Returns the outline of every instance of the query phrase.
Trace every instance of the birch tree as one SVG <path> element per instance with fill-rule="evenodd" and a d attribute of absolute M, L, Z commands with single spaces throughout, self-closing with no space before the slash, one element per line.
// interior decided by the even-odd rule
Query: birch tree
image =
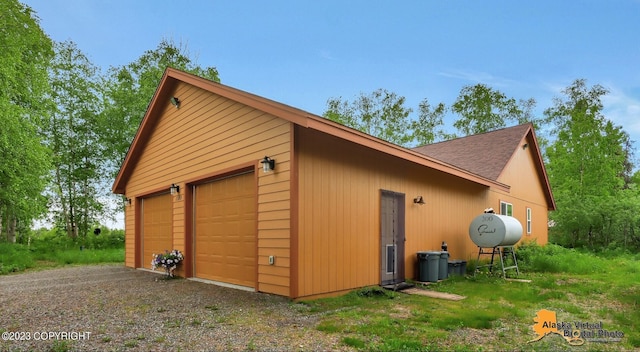
<path fill-rule="evenodd" d="M 98 70 L 78 48 L 72 41 L 55 44 L 56 55 L 51 68 L 50 76 L 52 87 L 51 98 L 54 104 L 47 125 L 47 142 L 52 152 L 53 172 L 51 190 L 54 217 L 59 228 L 63 228 L 70 237 L 76 238 L 79 234 L 84 235 L 102 216 L 103 206 L 100 200 L 106 189 L 102 169 L 103 162 L 101 158 L 103 154 L 98 120 L 101 109 L 100 90 Z"/>
<path fill-rule="evenodd" d="M 216 82 L 220 82 L 217 69 L 213 67 L 202 67 L 185 46 L 166 39 L 161 41 L 155 49 L 146 51 L 134 62 L 118 67 L 111 67 L 103 83 L 105 88 L 104 103 L 105 107 L 102 120 L 103 143 L 106 147 L 105 152 L 106 169 L 112 177 L 115 177 L 141 122 L 144 115 L 166 68 L 170 67 L 182 70 Z"/>
<path fill-rule="evenodd" d="M 621 222 L 621 216 L 627 213 L 618 210 L 623 202 L 637 206 L 638 191 L 626 191 L 631 183 L 630 166 L 631 154 L 629 136 L 621 127 L 614 124 L 603 115 L 602 97 L 609 92 L 599 84 L 588 88 L 584 79 L 578 79 L 563 91 L 563 97 L 555 98 L 553 107 L 545 110 L 545 115 L 554 126 L 556 138 L 547 150 L 548 161 L 547 168 L 551 185 L 557 201 L 558 210 L 550 214 L 556 225 L 551 230 L 554 239 L 562 244 L 572 246 L 588 246 L 593 248 L 609 245 L 619 234 L 612 224 Z M 637 230 L 638 224 L 636 219 L 632 224 Z"/>
<path fill-rule="evenodd" d="M 10 242 L 16 242 L 16 231 L 18 227 L 28 228 L 33 220 L 41 216 L 46 208 L 46 199 L 41 196 L 46 185 L 49 168 L 47 148 L 41 143 L 41 136 L 42 117 L 47 109 L 47 95 L 49 87 L 47 79 L 47 67 L 53 54 L 51 41 L 39 26 L 39 22 L 31 8 L 13 0 L 0 0 L 1 11 L 0 16 L 0 120 L 2 124 L 0 131 L 0 234 Z"/>
<path fill-rule="evenodd" d="M 401 145 L 405 145 L 412 141 L 412 136 L 410 132 L 412 126 L 409 117 L 413 110 L 405 106 L 405 98 L 387 90 L 383 89 L 379 89 L 369 94 L 360 94 L 353 102 L 343 101 L 342 98 L 330 98 L 327 103 L 327 111 L 323 114 L 326 118 L 395 144 Z"/>
<path fill-rule="evenodd" d="M 521 100 L 517 101 L 513 98 L 508 97 L 503 93 L 495 89 L 483 84 L 477 84 L 472 86 L 464 86 L 456 100 L 451 107 L 451 111 L 461 116 L 454 122 L 453 126 L 460 131 L 463 136 L 483 133 L 502 128 L 518 123 L 534 122 L 534 125 L 537 124 L 532 115 L 532 110 L 535 105 L 535 99 Z"/>

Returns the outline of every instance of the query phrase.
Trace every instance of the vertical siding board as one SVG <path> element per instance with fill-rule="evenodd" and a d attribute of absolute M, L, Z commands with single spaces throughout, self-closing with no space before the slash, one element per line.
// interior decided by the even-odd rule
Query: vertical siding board
<path fill-rule="evenodd" d="M 289 295 L 291 197 L 290 186 L 291 135 L 292 123 L 192 86 L 179 82 L 172 94 L 181 98 L 182 104 L 179 110 L 167 103 L 128 181 L 126 187 L 128 198 L 141 197 L 168 187 L 173 183 L 180 184 L 182 194 L 187 182 L 195 182 L 199 177 L 208 178 L 218 172 L 231 170 L 238 165 L 253 163 L 259 168 L 259 160 L 268 155 L 276 160 L 276 171 L 266 174 L 257 169 L 258 216 L 256 225 L 259 249 L 257 261 L 258 289 L 265 292 Z M 186 218 L 188 204 L 182 199 L 174 198 L 173 203 L 173 219 L 174 247 L 185 251 L 187 235 L 185 230 L 190 219 Z M 126 232 L 127 248 L 125 257 L 127 266 L 135 266 L 136 238 L 134 205 L 127 208 Z M 275 255 L 280 258 L 273 267 L 268 264 L 268 255 Z"/>
<path fill-rule="evenodd" d="M 523 234 L 522 241 L 535 241 L 542 246 L 548 242 L 548 206 L 544 191 L 545 186 L 542 182 L 542 175 L 539 174 L 535 166 L 535 158 L 534 151 L 531 147 L 526 149 L 518 148 L 504 171 L 500 176 L 498 181 L 511 185 L 510 192 L 498 191 L 491 191 L 490 202 L 492 207 L 499 209 L 500 201 L 506 201 L 513 204 L 514 210 L 514 216 L 519 220 L 523 227 Z M 526 232 L 526 207 L 532 208 L 532 232 L 529 236 Z M 531 146 L 533 141 L 527 141 Z"/>
<path fill-rule="evenodd" d="M 405 274 L 407 278 L 415 278 L 416 252 L 420 250 L 439 249 L 442 239 L 454 244 L 449 246 L 456 258 L 467 259 L 475 248 L 466 234 L 469 220 L 486 207 L 488 188 L 437 171 L 378 154 L 368 149 L 317 132 L 300 129 L 297 137 L 299 142 L 299 188 L 300 210 L 298 247 L 301 253 L 299 292 L 300 296 L 318 295 L 334 291 L 380 284 L 380 190 L 385 189 L 406 194 L 405 215 L 407 241 L 405 247 Z M 422 195 L 427 203 L 422 206 L 414 205 L 412 201 L 416 195 Z M 332 258 L 335 264 L 329 264 L 328 270 L 322 265 L 327 262 L 317 256 Z"/>
<path fill-rule="evenodd" d="M 322 185 L 321 202 L 323 211 L 321 216 L 318 220 L 322 232 L 321 239 L 321 250 L 320 254 L 321 262 L 321 277 L 320 275 L 321 289 L 326 292 L 329 292 L 329 257 L 330 253 L 329 248 L 329 238 L 331 235 L 329 232 L 329 223 L 333 221 L 330 217 L 330 193 L 331 191 L 329 181 L 329 175 L 330 171 L 328 162 L 325 160 L 321 169 L 320 177 L 320 181 Z"/>
<path fill-rule="evenodd" d="M 131 205 L 125 207 L 125 266 L 130 267 L 135 267 L 135 256 L 134 256 L 136 248 L 135 243 L 135 200 L 132 199 Z"/>
<path fill-rule="evenodd" d="M 306 275 L 303 279 L 306 285 L 306 294 L 312 294 L 314 291 L 313 283 L 318 280 L 314 276 L 314 267 L 318 264 L 314 255 L 314 248 L 317 248 L 317 236 L 309 236 L 307 238 L 305 250 L 305 255 L 307 259 L 305 262 L 306 266 Z M 317 194 L 312 190 L 316 182 L 308 182 L 307 185 L 306 193 L 309 197 L 308 202 L 305 203 L 306 215 L 304 220 L 306 225 L 306 234 L 312 234 L 314 230 L 314 226 L 313 219 L 315 218 L 313 212 L 315 208 L 309 205 L 314 204 L 319 200 Z M 306 173 L 307 177 L 313 177 L 314 175 L 313 163 L 307 164 Z"/>
<path fill-rule="evenodd" d="M 344 204 L 345 200 L 344 193 L 344 187 L 343 172 L 339 169 L 336 173 L 336 179 L 334 180 L 336 200 L 335 201 L 335 211 L 336 223 L 334 229 L 334 233 L 335 253 L 334 258 L 336 258 L 334 262 L 333 274 L 335 278 L 335 290 L 342 290 L 344 287 L 344 247 L 344 242 L 342 239 L 346 235 L 344 229 Z"/>
<path fill-rule="evenodd" d="M 329 282 L 329 290 L 333 292 L 337 290 L 338 273 L 337 264 L 339 256 L 338 251 L 339 244 L 337 235 L 339 218 L 338 211 L 338 199 L 340 190 L 337 181 L 337 171 L 329 170 L 329 186 L 330 190 L 329 192 L 330 206 L 329 204 L 330 214 L 329 218 L 336 219 L 333 221 L 327 221 L 329 228 L 329 239 L 328 254 L 330 259 L 328 268 Z"/>

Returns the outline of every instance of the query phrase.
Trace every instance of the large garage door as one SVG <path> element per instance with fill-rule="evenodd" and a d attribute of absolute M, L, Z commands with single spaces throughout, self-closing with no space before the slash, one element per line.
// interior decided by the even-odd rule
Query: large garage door
<path fill-rule="evenodd" d="M 142 212 L 143 216 L 142 223 L 142 267 L 147 268 L 151 268 L 152 255 L 165 252 L 173 249 L 172 227 L 172 199 L 170 194 L 156 196 L 142 199 Z"/>
<path fill-rule="evenodd" d="M 194 250 L 195 254 L 194 271 L 194 276 L 199 278 L 218 281 L 255 288 L 257 255 L 256 250 L 256 193 L 253 172 L 222 179 L 196 186 L 194 194 Z"/>

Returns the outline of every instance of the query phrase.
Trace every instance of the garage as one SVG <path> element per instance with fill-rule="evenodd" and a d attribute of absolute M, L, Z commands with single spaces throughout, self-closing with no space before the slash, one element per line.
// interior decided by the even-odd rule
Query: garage
<path fill-rule="evenodd" d="M 162 253 L 173 248 L 173 244 L 172 227 L 173 223 L 172 214 L 172 198 L 170 193 L 159 195 L 141 199 L 142 211 L 142 268 L 151 269 L 151 262 L 154 254 Z"/>
<path fill-rule="evenodd" d="M 194 276 L 198 278 L 254 288 L 256 287 L 257 266 L 256 219 L 256 186 L 253 172 L 246 172 L 194 186 Z"/>

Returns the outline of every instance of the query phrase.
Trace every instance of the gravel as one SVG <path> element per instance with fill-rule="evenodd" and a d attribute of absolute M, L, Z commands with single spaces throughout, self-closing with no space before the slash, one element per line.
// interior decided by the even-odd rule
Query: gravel
<path fill-rule="evenodd" d="M 0 351 L 42 350 L 121 351 L 236 351 L 243 350 L 295 351 L 350 350 L 347 346 L 341 345 L 339 334 L 326 334 L 315 329 L 320 316 L 309 312 L 307 306 L 279 296 L 237 290 L 185 279 L 165 279 L 161 274 L 127 268 L 120 265 L 97 265 L 91 266 L 67 267 L 0 277 Z"/>

